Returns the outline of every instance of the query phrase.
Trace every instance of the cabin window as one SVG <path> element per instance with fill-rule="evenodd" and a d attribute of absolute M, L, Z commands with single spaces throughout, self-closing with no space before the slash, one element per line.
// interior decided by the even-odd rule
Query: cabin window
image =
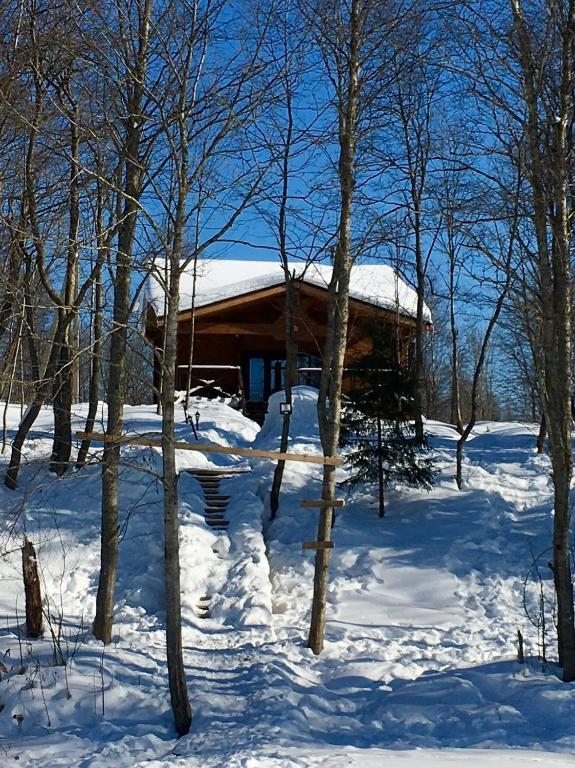
<path fill-rule="evenodd" d="M 244 369 L 247 373 L 246 387 L 247 391 L 247 400 L 261 402 L 267 400 L 271 394 L 285 388 L 286 359 L 270 354 L 250 355 L 247 359 L 247 364 L 244 364 Z"/>
<path fill-rule="evenodd" d="M 265 398 L 265 359 L 262 357 L 251 357 L 249 360 L 249 383 L 248 400 L 259 401 L 263 401 Z"/>

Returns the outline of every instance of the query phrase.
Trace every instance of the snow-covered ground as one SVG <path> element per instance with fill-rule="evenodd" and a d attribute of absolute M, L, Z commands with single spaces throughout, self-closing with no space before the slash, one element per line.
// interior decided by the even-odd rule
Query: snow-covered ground
<path fill-rule="evenodd" d="M 169 708 L 164 647 L 162 509 L 159 453 L 154 449 L 125 447 L 121 486 L 122 528 L 114 642 L 105 648 L 91 636 L 99 556 L 100 470 L 96 445 L 92 464 L 59 480 L 47 472 L 52 418 L 46 409 L 28 439 L 18 491 L 0 486 L 0 765 L 97 768 L 293 768 L 456 767 L 484 768 L 575 765 L 575 686 L 562 684 L 556 675 L 548 562 L 552 508 L 548 459 L 534 452 L 535 425 L 483 423 L 473 431 L 466 454 L 464 490 L 457 491 L 453 478 L 456 433 L 449 425 L 428 423 L 440 473 L 432 493 L 398 488 L 387 493 L 385 519 L 378 519 L 375 488 L 339 486 L 346 503 L 335 524 L 325 651 L 317 658 L 306 648 L 314 553 L 302 550 L 302 541 L 314 539 L 318 511 L 299 508 L 300 499 L 319 497 L 321 468 L 310 464 L 287 463 L 279 517 L 270 523 L 266 504 L 273 468 L 272 462 L 180 451 L 180 469 L 199 467 L 252 469 L 222 481 L 221 491 L 230 496 L 227 531 L 211 530 L 205 523 L 201 486 L 189 472 L 181 472 L 181 546 L 184 655 L 194 716 L 191 734 L 176 742 Z M 199 402 L 201 442 L 275 448 L 279 439 L 279 405 L 274 399 L 263 430 L 222 403 Z M 50 617 L 43 640 L 26 640 L 18 630 L 24 614 L 20 548 L 25 534 L 35 544 Z M 296 399 L 290 451 L 318 453 L 313 391 L 301 387 Z M 157 433 L 161 424 L 152 406 L 126 408 L 126 428 L 136 433 Z M 517 630 L 523 634 L 527 661 L 522 666 L 516 660 Z M 180 413 L 179 440 L 195 442 Z M 545 598 L 546 628 L 537 627 L 541 594 Z M 204 617 L 197 603 L 210 596 L 209 618 Z M 16 427 L 21 409 L 10 407 L 10 428 Z M 79 407 L 76 426 L 83 429 L 84 408 Z M 545 640 L 548 664 L 538 660 Z"/>

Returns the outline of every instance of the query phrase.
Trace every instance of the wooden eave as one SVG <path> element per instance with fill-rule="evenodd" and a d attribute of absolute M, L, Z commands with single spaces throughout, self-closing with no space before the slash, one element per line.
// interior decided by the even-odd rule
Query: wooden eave
<path fill-rule="evenodd" d="M 196 319 L 206 319 L 221 312 L 248 305 L 252 303 L 281 295 L 285 292 L 285 284 L 283 280 L 277 284 L 220 300 L 195 308 L 194 312 L 190 309 L 181 310 L 178 314 L 178 322 L 184 322 L 192 319 L 194 313 Z M 408 327 L 415 327 L 416 321 L 412 316 L 373 304 L 367 301 L 350 297 L 350 306 L 363 315 L 376 313 L 387 321 L 401 324 Z M 324 300 L 328 293 L 328 289 L 300 281 L 299 285 L 302 292 L 308 296 Z M 148 320 L 152 326 L 163 327 L 163 316 L 156 315 L 155 311 L 150 307 L 148 311 Z M 426 321 L 425 326 L 431 330 L 432 324 Z"/>
<path fill-rule="evenodd" d="M 244 306 L 254 302 L 263 300 L 284 294 L 285 284 L 283 281 L 276 285 L 261 289 L 257 289 L 240 295 L 219 300 L 206 305 L 195 308 L 195 318 L 200 319 L 207 318 L 214 314 Z M 188 309 L 178 313 L 178 322 L 192 319 L 192 310 Z"/>

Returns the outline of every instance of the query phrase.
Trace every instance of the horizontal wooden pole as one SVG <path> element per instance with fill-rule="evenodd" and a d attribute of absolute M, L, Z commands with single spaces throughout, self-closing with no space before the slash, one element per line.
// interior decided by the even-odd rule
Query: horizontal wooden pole
<path fill-rule="evenodd" d="M 336 457 L 328 457 L 305 454 L 287 453 L 249 448 L 228 447 L 210 444 L 175 442 L 173 447 L 177 450 L 185 450 L 203 453 L 215 453 L 240 456 L 250 458 L 264 458 L 276 461 L 280 460 L 324 465 L 339 466 L 343 464 L 343 459 Z M 95 433 L 75 432 L 77 438 L 84 440 L 92 440 L 98 442 L 105 442 L 123 445 L 132 445 L 162 448 L 161 441 L 143 437 L 131 437 L 126 435 L 118 437 L 101 433 Z M 225 471 L 226 467 L 221 469 Z"/>
<path fill-rule="evenodd" d="M 333 508 L 339 508 L 345 506 L 345 500 L 341 499 L 326 500 L 322 499 L 316 500 L 304 500 L 300 501 L 300 508 L 318 508 L 322 509 Z"/>
<path fill-rule="evenodd" d="M 311 541 L 307 542 L 303 542 L 302 547 L 303 550 L 320 550 L 331 549 L 335 546 L 333 541 Z"/>
<path fill-rule="evenodd" d="M 231 365 L 220 365 L 194 364 L 191 366 L 192 370 L 202 369 L 209 370 L 241 370 L 241 366 Z M 182 364 L 177 366 L 178 369 L 188 369 L 190 366 L 187 364 Z"/>

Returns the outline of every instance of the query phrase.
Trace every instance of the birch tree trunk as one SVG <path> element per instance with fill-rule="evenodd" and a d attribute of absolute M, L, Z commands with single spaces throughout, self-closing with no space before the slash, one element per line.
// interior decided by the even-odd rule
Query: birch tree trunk
<path fill-rule="evenodd" d="M 179 510 L 178 479 L 175 448 L 174 399 L 177 353 L 177 317 L 179 301 L 179 257 L 171 260 L 167 303 L 165 344 L 162 371 L 162 440 L 164 504 L 164 538 L 166 617 L 166 640 L 168 671 L 171 704 L 176 730 L 179 736 L 185 735 L 190 729 L 192 718 L 183 663 L 181 616 L 179 540 Z"/>
<path fill-rule="evenodd" d="M 123 152 L 125 163 L 122 216 L 118 228 L 113 308 L 113 324 L 110 336 L 110 361 L 108 379 L 108 416 L 106 435 L 119 438 L 122 430 L 126 372 L 125 367 L 132 269 L 132 254 L 137 215 L 142 188 L 143 171 L 140 154 L 144 118 L 142 114 L 149 50 L 151 14 L 154 0 L 145 0 L 138 14 L 138 45 L 134 61 L 126 61 L 126 87 L 128 95 L 128 114 L 125 121 L 125 136 Z M 120 446 L 112 442 L 105 442 L 102 469 L 102 494 L 100 570 L 93 630 L 95 637 L 105 643 L 110 643 L 112 638 L 113 610 L 118 558 L 119 508 L 118 496 L 119 486 Z"/>
<path fill-rule="evenodd" d="M 99 400 L 100 384 L 101 377 L 100 372 L 102 353 L 102 326 L 104 302 L 103 297 L 103 289 L 100 268 L 95 276 L 92 325 L 92 342 L 90 351 L 91 359 L 91 367 L 89 385 L 88 410 L 84 430 L 88 434 L 93 432 L 96 419 Z M 90 439 L 84 439 L 81 444 L 75 465 L 79 468 L 85 465 L 91 443 Z"/>
<path fill-rule="evenodd" d="M 447 246 L 449 261 L 449 320 L 451 351 L 451 377 L 450 400 L 450 421 L 456 428 L 459 434 L 463 434 L 463 424 L 461 412 L 459 349 L 458 342 L 458 331 L 455 306 L 456 294 L 456 270 L 457 258 L 453 235 L 453 220 L 450 210 L 447 214 Z"/>
<path fill-rule="evenodd" d="M 571 248 L 573 213 L 571 198 L 571 182 L 573 171 L 573 117 L 575 106 L 575 0 L 565 3 L 560 15 L 556 8 L 550 18 L 554 50 L 542 56 L 534 29 L 539 21 L 529 17 L 521 0 L 509 0 L 513 18 L 513 33 L 516 46 L 525 113 L 524 129 L 527 148 L 527 172 L 531 190 L 532 217 L 537 247 L 535 259 L 542 312 L 542 350 L 544 366 L 539 383 L 548 435 L 554 492 L 553 551 L 552 563 L 557 606 L 558 655 L 565 682 L 575 680 L 575 629 L 570 551 L 571 508 L 570 489 L 573 470 L 571 397 L 572 393 L 572 283 Z M 548 93 L 553 95 L 553 104 L 546 108 Z M 542 88 L 549 89 L 540 99 Z"/>
<path fill-rule="evenodd" d="M 456 471 L 455 476 L 457 487 L 461 490 L 463 484 L 462 469 L 464 448 L 467 440 L 477 421 L 483 374 L 487 358 L 487 352 L 501 313 L 510 291 L 514 277 L 514 271 L 512 267 L 516 244 L 519 213 L 519 196 L 522 178 L 518 171 L 513 202 L 513 210 L 510 214 L 510 219 L 508 240 L 505 246 L 506 252 L 498 256 L 494 245 L 492 251 L 497 263 L 501 265 L 502 275 L 502 281 L 498 287 L 499 293 L 488 321 L 480 343 L 479 354 L 473 372 L 470 401 L 470 415 L 467 423 L 460 433 L 456 448 Z"/>
<path fill-rule="evenodd" d="M 78 369 L 78 348 L 75 342 L 77 319 L 77 311 L 68 323 L 60 349 L 58 371 L 54 381 L 53 411 L 54 415 L 54 437 L 51 460 L 51 470 L 58 475 L 63 475 L 69 465 L 72 446 L 72 435 L 71 412 L 77 386 L 75 373 Z M 80 192 L 79 188 L 80 156 L 79 109 L 73 98 L 69 83 L 65 84 L 61 99 L 66 102 L 65 109 L 69 123 L 70 138 L 69 203 L 69 225 L 64 296 L 65 311 L 59 308 L 59 312 L 71 312 L 78 289 L 78 270 L 79 254 L 78 237 L 80 218 Z"/>
<path fill-rule="evenodd" d="M 107 228 L 104 225 L 105 193 L 103 179 L 99 179 L 97 183 L 97 196 L 95 226 L 95 234 L 97 246 L 97 260 L 92 299 L 90 366 L 88 409 L 84 431 L 89 434 L 93 431 L 96 419 L 99 400 L 101 377 L 100 369 L 102 360 L 103 334 L 104 290 L 102 279 L 102 264 L 109 258 L 111 244 L 112 220 Z M 76 464 L 79 469 L 85 465 L 91 443 L 90 439 L 83 439 L 79 449 Z M 99 167 L 103 169 L 102 164 L 98 163 Z"/>
<path fill-rule="evenodd" d="M 355 180 L 355 154 L 356 150 L 361 42 L 360 0 L 351 0 L 346 32 L 348 48 L 344 61 L 340 61 L 338 88 L 338 135 L 339 145 L 338 178 L 340 197 L 339 220 L 332 276 L 329 288 L 327 334 L 323 357 L 318 404 L 318 419 L 323 452 L 325 456 L 334 456 L 337 452 L 340 432 L 342 383 L 349 311 L 349 284 L 352 265 L 351 238 L 352 211 Z M 330 549 L 317 549 L 315 558 L 314 587 L 308 645 L 316 656 L 323 650 L 325 630 Z M 317 540 L 330 542 L 333 519 L 333 507 L 320 509 Z M 322 499 L 329 501 L 335 499 L 336 467 L 325 465 L 322 486 Z"/>
<path fill-rule="evenodd" d="M 161 386 L 164 514 L 165 582 L 166 608 L 166 640 L 170 698 L 175 727 L 179 737 L 188 734 L 191 725 L 192 715 L 188 694 L 183 659 L 181 613 L 179 529 L 179 502 L 175 444 L 175 423 L 174 419 L 180 278 L 189 176 L 188 117 L 186 112 L 187 92 L 193 48 L 189 43 L 181 74 L 182 85 L 178 101 L 177 138 L 174 144 L 174 158 L 176 169 L 176 195 L 173 219 L 173 238 L 167 261 L 169 272 L 167 286 L 164 346 Z"/>

